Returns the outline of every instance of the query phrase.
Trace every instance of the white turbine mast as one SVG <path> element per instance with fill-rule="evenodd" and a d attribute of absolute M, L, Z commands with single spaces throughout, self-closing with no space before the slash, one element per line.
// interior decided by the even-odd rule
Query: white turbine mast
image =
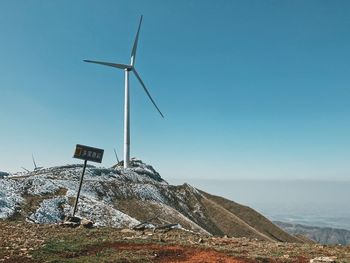
<path fill-rule="evenodd" d="M 133 47 L 131 53 L 131 59 L 130 64 L 121 64 L 105 62 L 88 60 L 84 60 L 85 62 L 98 64 L 106 66 L 115 67 L 113 68 L 123 69 L 125 72 L 125 87 L 124 110 L 124 168 L 128 168 L 130 161 L 130 104 L 129 81 L 129 71 L 133 72 L 143 88 L 149 98 L 159 113 L 164 118 L 162 113 L 151 96 L 145 85 L 135 68 L 136 53 L 137 49 L 139 35 L 143 16 L 141 16 L 138 28 Z"/>

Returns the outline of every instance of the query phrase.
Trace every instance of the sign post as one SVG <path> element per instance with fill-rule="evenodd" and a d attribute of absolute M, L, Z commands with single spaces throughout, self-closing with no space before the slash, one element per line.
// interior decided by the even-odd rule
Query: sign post
<path fill-rule="evenodd" d="M 104 150 L 102 149 L 95 148 L 78 144 L 77 144 L 73 158 L 83 159 L 84 161 L 83 171 L 81 176 L 78 190 L 73 212 L 73 216 L 74 218 L 77 209 L 78 201 L 79 198 L 83 180 L 87 164 L 87 161 L 91 161 L 101 163 L 102 161 Z"/>

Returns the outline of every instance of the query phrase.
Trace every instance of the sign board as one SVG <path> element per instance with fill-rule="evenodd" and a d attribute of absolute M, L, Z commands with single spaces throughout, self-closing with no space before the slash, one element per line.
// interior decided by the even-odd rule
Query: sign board
<path fill-rule="evenodd" d="M 102 161 L 104 151 L 105 150 L 92 147 L 91 147 L 78 144 L 76 146 L 75 152 L 73 157 L 76 158 L 84 160 L 96 162 L 101 163 Z"/>

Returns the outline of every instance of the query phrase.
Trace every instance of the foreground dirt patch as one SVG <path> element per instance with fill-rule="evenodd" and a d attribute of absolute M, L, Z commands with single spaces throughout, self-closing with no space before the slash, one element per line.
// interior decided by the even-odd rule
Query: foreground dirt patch
<path fill-rule="evenodd" d="M 57 225 L 40 225 L 24 222 L 14 222 L 0 220 L 0 262 L 22 262 L 26 263 L 47 262 L 74 262 L 85 263 L 116 262 L 121 263 L 132 262 L 139 263 L 156 262 L 160 263 L 181 262 L 209 263 L 213 262 L 232 263 L 309 263 L 310 259 L 322 256 L 336 257 L 336 263 L 350 263 L 350 246 L 325 246 L 317 244 L 312 244 L 272 242 L 261 241 L 254 239 L 227 237 L 217 237 L 201 235 L 179 230 L 172 230 L 167 232 L 137 231 L 126 229 L 118 229 L 105 227 L 89 229 L 81 228 L 63 228 Z"/>
<path fill-rule="evenodd" d="M 97 246 L 89 248 L 87 254 L 95 254 L 105 249 L 114 249 L 118 251 L 128 250 L 129 251 L 143 251 L 148 254 L 149 254 L 153 262 L 159 262 L 163 263 L 178 262 L 188 263 L 199 262 L 210 262 L 233 263 L 249 263 L 253 261 L 248 260 L 238 259 L 221 252 L 219 252 L 213 249 L 203 249 L 173 245 L 144 244 L 120 243 L 113 243 L 111 244 L 105 244 L 102 246 Z"/>

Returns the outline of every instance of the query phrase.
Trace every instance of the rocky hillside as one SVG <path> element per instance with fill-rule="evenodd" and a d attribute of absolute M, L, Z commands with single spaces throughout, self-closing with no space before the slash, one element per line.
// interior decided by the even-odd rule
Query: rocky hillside
<path fill-rule="evenodd" d="M 303 235 L 316 242 L 322 244 L 335 244 L 350 245 L 350 231 L 343 229 L 338 229 L 323 227 L 319 227 L 309 226 L 298 224 L 286 223 L 277 221 L 273 223 L 275 223 L 287 232 L 293 235 Z"/>
<path fill-rule="evenodd" d="M 133 160 L 131 168 L 125 169 L 120 166 L 112 168 L 97 168 L 93 166 L 87 167 L 79 202 L 77 215 L 94 221 L 96 226 L 132 227 L 145 221 L 155 225 L 170 224 L 178 224 L 186 229 L 203 234 L 253 238 L 260 240 L 290 242 L 301 242 L 301 240 L 286 233 L 263 216 L 252 209 L 223 198 L 211 195 L 186 184 L 178 186 L 169 185 L 151 166 L 145 164 L 139 160 Z M 38 170 L 33 172 L 7 176 L 0 180 L 0 219 L 24 219 L 30 222 L 41 223 L 60 223 L 65 216 L 71 214 L 82 169 L 82 165 L 69 165 Z"/>

